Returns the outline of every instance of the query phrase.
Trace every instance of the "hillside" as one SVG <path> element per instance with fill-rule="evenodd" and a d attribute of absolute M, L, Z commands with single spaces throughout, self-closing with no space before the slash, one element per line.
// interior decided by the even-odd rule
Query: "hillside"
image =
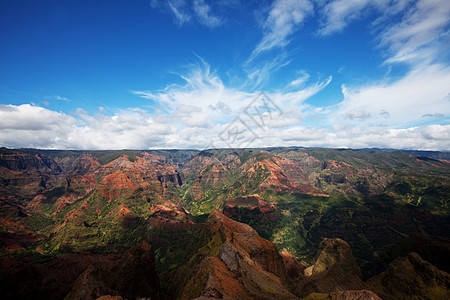
<path fill-rule="evenodd" d="M 368 289 L 385 297 L 389 294 L 389 286 L 382 286 L 391 272 L 411 263 L 416 273 L 425 268 L 439 275 L 439 281 L 422 280 L 419 284 L 432 285 L 437 295 L 448 295 L 448 265 L 435 257 L 448 257 L 450 224 L 450 165 L 444 154 L 394 151 L 305 148 L 238 149 L 211 150 L 95 151 L 17 150 L 2 148 L 0 152 L 0 252 L 3 266 L 1 277 L 40 274 L 38 280 L 50 280 L 46 274 L 58 260 L 63 269 L 69 267 L 71 261 L 94 261 L 103 266 L 84 274 L 87 264 L 72 272 L 59 292 L 54 292 L 49 286 L 41 289 L 30 283 L 30 291 L 55 299 L 81 288 L 78 276 L 98 278 L 103 292 L 112 291 L 119 295 L 136 295 L 111 287 L 114 283 L 101 279 L 103 272 L 133 272 L 120 266 L 120 257 L 133 261 L 129 253 L 136 244 L 147 260 L 154 260 L 154 268 L 142 271 L 151 277 L 152 286 L 142 288 L 143 293 L 150 290 L 154 297 L 189 298 L 215 294 L 203 289 L 207 278 L 215 278 L 215 283 L 208 283 L 223 296 L 227 291 L 226 284 L 230 284 L 248 298 L 261 297 L 261 287 L 278 283 L 272 287 L 286 298 L 305 297 L 312 293 L 330 293 Z M 158 282 L 158 276 L 162 278 L 192 277 L 193 282 L 181 282 L 174 294 L 166 292 L 174 289 Z M 327 258 L 333 246 L 344 256 L 353 261 L 350 265 L 341 265 Z M 27 288 L 23 286 L 8 287 L 2 284 L 1 290 L 11 293 L 11 297 L 23 298 Z M 245 238 L 255 242 L 254 250 L 242 246 L 249 242 L 236 243 L 233 232 L 241 232 Z M 354 275 L 353 285 L 341 286 L 339 279 L 346 271 Z M 262 267 L 266 275 L 245 276 L 237 269 L 246 268 L 250 274 Z M 276 266 L 270 267 L 251 253 L 262 253 Z M 407 293 L 412 290 L 405 287 L 395 291 L 396 295 L 413 296 Z M 333 272 L 322 273 L 323 264 L 335 264 Z M 413 242 L 425 239 L 433 248 L 424 251 L 423 244 Z M 227 254 L 241 258 L 235 263 L 226 259 Z M 13 296 L 12 287 L 23 292 Z M 189 285 L 200 285 L 198 289 L 190 289 Z"/>

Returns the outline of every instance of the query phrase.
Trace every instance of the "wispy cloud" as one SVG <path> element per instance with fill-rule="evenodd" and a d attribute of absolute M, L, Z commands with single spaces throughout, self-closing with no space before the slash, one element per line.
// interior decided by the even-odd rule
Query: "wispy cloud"
<path fill-rule="evenodd" d="M 225 22 L 225 18 L 217 15 L 213 10 L 211 5 L 206 2 L 206 0 L 191 0 L 193 1 L 179 0 L 164 1 L 158 0 L 153 0 L 149 2 L 152 8 L 164 11 L 168 11 L 174 18 L 175 23 L 180 26 L 186 25 L 186 24 L 198 22 L 200 24 L 210 28 L 214 28 L 220 26 Z M 218 2 L 214 5 L 231 6 L 226 3 Z"/>
<path fill-rule="evenodd" d="M 176 2 L 178 3 L 174 4 L 170 1 L 168 1 L 168 6 L 173 14 L 177 23 L 177 24 L 182 25 L 190 21 L 191 20 L 191 16 L 190 15 L 186 13 L 181 11 L 183 4 L 184 6 L 184 1 L 178 1 Z"/>
<path fill-rule="evenodd" d="M 323 19 L 321 27 L 318 32 L 322 35 L 330 35 L 334 33 L 342 31 L 349 23 L 355 20 L 360 18 L 362 14 L 364 9 L 371 5 L 377 1 L 365 0 L 339 0 L 335 1 L 331 1 L 324 6 L 321 13 L 322 19 Z"/>
<path fill-rule="evenodd" d="M 58 95 L 55 95 L 51 96 L 43 96 L 43 99 L 50 100 L 62 101 L 66 102 L 70 102 L 71 100 L 69 98 Z M 51 104 L 50 103 L 51 102 L 47 101 L 42 102 L 48 103 L 47 105 L 46 103 L 47 106 Z"/>
<path fill-rule="evenodd" d="M 196 64 L 190 65 L 187 73 L 178 75 L 184 80 L 185 84 L 169 84 L 162 90 L 158 92 L 144 91 L 132 91 L 132 93 L 140 97 L 156 101 L 169 115 L 178 109 L 181 104 L 185 107 L 198 107 L 205 114 L 217 121 L 223 121 L 219 114 L 217 107 L 222 107 L 226 106 L 233 111 L 229 113 L 235 113 L 244 105 L 247 100 L 253 96 L 253 93 L 248 92 L 234 88 L 227 87 L 221 79 L 206 61 L 200 59 L 200 64 Z"/>
<path fill-rule="evenodd" d="M 292 34 L 299 29 L 299 26 L 304 22 L 305 18 L 313 13 L 313 4 L 308 0 L 275 0 L 272 5 L 268 17 L 262 25 L 263 33 L 263 37 L 256 47 L 253 51 L 249 59 L 250 61 L 261 53 L 277 47 L 284 47 L 289 43 L 289 39 Z"/>
<path fill-rule="evenodd" d="M 299 76 L 295 79 L 291 81 L 288 85 L 288 86 L 296 88 L 301 87 L 307 82 L 310 77 L 310 75 L 304 71 L 303 70 L 299 72 Z"/>
<path fill-rule="evenodd" d="M 387 61 L 388 63 L 403 62 L 424 63 L 436 58 L 439 54 L 437 50 L 442 48 L 438 47 L 441 42 L 442 36 L 449 32 L 450 18 L 450 2 L 445 0 L 436 0 L 432 1 L 426 0 L 420 0 L 415 5 L 410 7 L 405 16 L 399 23 L 389 27 L 380 35 L 380 45 L 388 48 L 393 55 Z"/>
<path fill-rule="evenodd" d="M 249 82 L 246 83 L 254 89 L 260 88 L 262 84 L 263 85 L 267 83 L 274 74 L 278 71 L 290 64 L 291 60 L 287 59 L 287 53 L 283 51 L 279 54 L 274 56 L 267 59 L 261 61 L 255 62 L 248 61 L 244 66 L 248 76 Z"/>
<path fill-rule="evenodd" d="M 222 24 L 223 20 L 213 14 L 212 14 L 210 6 L 206 4 L 204 0 L 194 0 L 193 3 L 193 8 L 198 18 L 200 23 L 208 27 L 213 28 L 218 26 Z"/>
<path fill-rule="evenodd" d="M 389 56 L 385 63 L 406 63 L 433 60 L 437 55 L 437 49 L 442 49 L 437 46 L 445 33 L 449 30 L 448 26 L 450 22 L 450 2 L 445 0 L 420 0 L 416 1 L 410 0 L 391 1 L 379 0 L 336 0 L 323 4 L 319 1 L 316 7 L 321 23 L 318 31 L 319 35 L 327 36 L 342 32 L 350 23 L 368 16 L 372 17 L 372 32 L 377 37 L 380 47 L 388 49 Z M 392 17 L 401 13 L 402 17 L 396 22 Z"/>
<path fill-rule="evenodd" d="M 399 0 L 395 1 L 377 0 L 334 0 L 336 1 L 321 2 L 317 2 L 317 9 L 321 24 L 318 31 L 319 35 L 326 36 L 342 32 L 347 26 L 353 22 L 368 16 L 369 16 L 374 12 L 376 12 L 377 17 L 371 22 L 374 27 L 384 23 L 397 14 L 405 10 L 415 2 L 414 0 Z"/>
<path fill-rule="evenodd" d="M 53 97 L 52 98 L 56 99 L 54 100 L 63 101 L 69 101 L 71 100 L 66 97 L 64 97 L 57 95 Z"/>

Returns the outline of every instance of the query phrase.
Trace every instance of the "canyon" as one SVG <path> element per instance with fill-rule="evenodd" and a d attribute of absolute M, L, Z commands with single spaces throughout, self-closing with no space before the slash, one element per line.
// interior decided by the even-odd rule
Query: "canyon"
<path fill-rule="evenodd" d="M 450 155 L 445 152 L 409 152 L 405 151 L 304 148 L 256 149 L 80 151 L 20 149 L 0 148 L 0 293 L 10 299 L 139 299 L 302 299 L 450 299 L 450 266 L 448 262 L 450 251 Z"/>

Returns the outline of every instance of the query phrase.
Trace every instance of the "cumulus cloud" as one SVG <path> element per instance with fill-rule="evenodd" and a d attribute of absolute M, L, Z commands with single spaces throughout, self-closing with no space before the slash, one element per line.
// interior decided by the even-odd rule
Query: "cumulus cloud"
<path fill-rule="evenodd" d="M 342 90 L 344 97 L 343 101 L 338 104 L 336 112 L 328 117 L 329 121 L 335 124 L 345 122 L 345 119 L 350 119 L 355 126 L 364 126 L 372 124 L 382 124 L 386 126 L 405 127 L 421 122 L 424 115 L 433 115 L 437 112 L 446 115 L 450 115 L 450 107 L 448 104 L 447 96 L 449 89 L 448 84 L 450 81 L 450 69 L 441 65 L 436 64 L 421 68 L 417 68 L 408 73 L 405 77 L 393 82 L 383 82 L 359 87 L 347 88 L 345 85 Z"/>
<path fill-rule="evenodd" d="M 0 144 L 7 147 L 16 148 L 27 147 L 53 149 L 122 149 L 126 148 L 139 149 L 148 149 L 150 144 L 155 147 L 165 146 L 164 136 L 176 132 L 176 128 L 169 119 L 159 119 L 140 109 L 133 109 L 121 111 L 111 116 L 100 114 L 91 115 L 80 109 L 72 115 L 54 111 L 44 108 L 26 104 L 21 106 L 5 105 L 0 106 Z"/>
<path fill-rule="evenodd" d="M 5 146 L 14 148 L 19 147 L 54 148 L 61 146 L 61 137 L 72 130 L 76 122 L 74 118 L 66 114 L 27 104 L 18 106 L 10 105 L 0 105 L 0 144 Z"/>
<path fill-rule="evenodd" d="M 47 131 L 56 128 L 61 124 L 70 124 L 74 121 L 70 116 L 43 108 L 34 106 L 27 104 L 18 106 L 10 105 L 0 105 L 0 128 L 3 130 L 16 130 L 39 131 Z"/>
<path fill-rule="evenodd" d="M 331 128 L 301 125 L 303 116 L 299 111 L 294 112 L 284 111 L 280 118 L 267 119 L 264 128 L 247 123 L 239 127 L 230 127 L 236 125 L 231 122 L 221 124 L 217 123 L 207 127 L 202 127 L 195 123 L 203 121 L 192 115 L 202 111 L 196 107 L 182 107 L 171 115 L 155 115 L 139 109 L 121 111 L 111 116 L 99 114 L 93 115 L 85 114 L 76 117 L 42 108 L 28 105 L 15 106 L 9 105 L 0 107 L 0 123 L 0 145 L 13 148 L 27 147 L 64 149 L 113 149 L 202 148 L 237 146 L 251 136 L 251 143 L 244 145 L 254 147 L 267 147 L 276 145 L 287 146 L 338 147 L 366 148 L 375 147 L 432 150 L 450 150 L 450 125 L 435 125 L 401 128 L 397 129 L 384 126 L 368 126 L 364 127 L 338 126 Z M 186 123 L 179 126 L 180 121 L 172 119 L 184 116 L 192 120 L 192 124 Z M 12 124 L 6 120 L 20 119 L 22 124 Z M 234 128 L 242 130 L 235 137 Z M 250 122 L 242 117 L 239 122 Z"/>

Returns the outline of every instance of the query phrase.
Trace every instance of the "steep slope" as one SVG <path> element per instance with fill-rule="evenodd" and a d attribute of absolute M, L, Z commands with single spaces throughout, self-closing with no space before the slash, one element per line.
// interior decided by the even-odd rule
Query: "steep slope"
<path fill-rule="evenodd" d="M 200 236 L 198 241 L 202 246 L 186 265 L 175 271 L 172 275 L 173 288 L 176 292 L 174 296 L 178 299 L 211 298 L 247 299 L 293 299 L 297 297 L 288 291 L 287 278 L 282 259 L 275 245 L 259 236 L 252 228 L 244 224 L 231 220 L 215 209 L 209 217 L 205 227 Z"/>
<path fill-rule="evenodd" d="M 304 297 L 315 292 L 335 292 L 349 290 L 359 290 L 364 288 L 361 272 L 352 253 L 350 246 L 344 241 L 340 239 L 329 239 L 325 238 L 321 243 L 319 247 L 318 254 L 314 260 L 314 264 L 304 270 L 304 277 L 296 284 L 296 288 L 299 294 Z"/>

